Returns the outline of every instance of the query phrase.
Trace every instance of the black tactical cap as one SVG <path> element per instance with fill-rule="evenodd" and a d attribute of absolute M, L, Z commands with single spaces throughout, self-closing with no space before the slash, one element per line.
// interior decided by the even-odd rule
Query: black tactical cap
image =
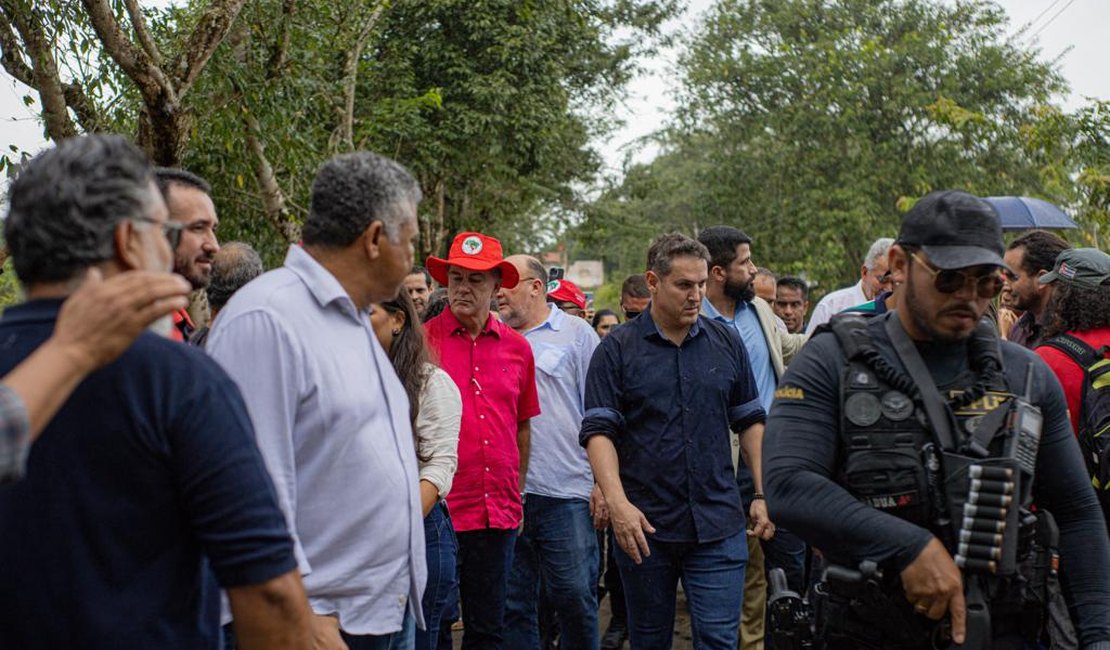
<path fill-rule="evenodd" d="M 896 243 L 920 248 L 933 266 L 944 270 L 983 265 L 1006 266 L 1003 260 L 1004 248 L 1000 221 L 993 207 L 984 200 L 962 191 L 937 191 L 924 196 L 904 216 Z"/>

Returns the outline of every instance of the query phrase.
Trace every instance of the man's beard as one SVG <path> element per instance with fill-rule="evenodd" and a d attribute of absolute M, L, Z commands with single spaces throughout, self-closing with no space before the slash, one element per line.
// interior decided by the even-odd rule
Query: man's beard
<path fill-rule="evenodd" d="M 191 285 L 193 290 L 205 289 L 209 286 L 211 279 L 211 270 L 206 274 L 202 272 L 193 265 L 190 269 L 190 264 L 185 260 L 175 259 L 175 266 L 174 271 L 186 279 Z M 212 263 L 213 257 L 205 257 L 205 261 Z"/>
<path fill-rule="evenodd" d="M 943 343 L 957 343 L 965 341 L 969 338 L 972 332 L 970 331 L 963 335 L 952 335 L 940 332 L 929 323 L 930 312 L 922 306 L 916 295 L 916 288 L 911 274 L 907 274 L 903 299 L 899 303 L 899 308 L 906 308 L 917 329 L 927 334 L 932 341 Z"/>
<path fill-rule="evenodd" d="M 754 282 L 751 278 L 747 283 L 733 282 L 726 279 L 723 289 L 724 294 L 728 297 L 739 302 L 751 302 L 755 296 Z"/>

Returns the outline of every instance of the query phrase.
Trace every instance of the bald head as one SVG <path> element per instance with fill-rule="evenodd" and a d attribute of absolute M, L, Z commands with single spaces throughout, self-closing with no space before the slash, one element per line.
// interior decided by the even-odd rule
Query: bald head
<path fill-rule="evenodd" d="M 497 295 L 498 309 L 501 320 L 518 331 L 524 331 L 542 324 L 547 317 L 549 312 L 546 301 L 546 280 L 547 272 L 537 258 L 525 255 L 512 255 L 504 259 L 517 269 L 520 277 L 519 283 L 511 289 L 500 288 Z"/>

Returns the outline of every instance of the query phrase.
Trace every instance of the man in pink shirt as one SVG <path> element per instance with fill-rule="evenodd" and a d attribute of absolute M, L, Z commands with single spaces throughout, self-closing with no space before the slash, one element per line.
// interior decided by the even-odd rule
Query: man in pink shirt
<path fill-rule="evenodd" d="M 459 545 L 458 562 L 462 607 L 465 614 L 464 649 L 500 650 L 503 646 L 503 624 L 508 578 L 517 531 L 522 521 L 522 496 L 528 461 L 530 419 L 540 413 L 535 381 L 534 356 L 525 338 L 490 315 L 491 300 L 500 286 L 511 288 L 520 280 L 516 267 L 504 261 L 499 240 L 469 231 L 454 238 L 447 260 L 429 256 L 425 267 L 439 284 L 447 287 L 449 308 L 425 324 L 429 345 L 436 351 L 442 368 L 453 378 L 463 398 L 463 410 L 458 449 L 458 466 L 448 504 Z"/>

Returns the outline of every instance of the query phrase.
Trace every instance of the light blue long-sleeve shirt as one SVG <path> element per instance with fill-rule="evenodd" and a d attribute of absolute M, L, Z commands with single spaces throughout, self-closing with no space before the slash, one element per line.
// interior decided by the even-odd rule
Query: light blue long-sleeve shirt
<path fill-rule="evenodd" d="M 407 609 L 423 627 L 420 603 L 426 578 L 425 545 L 416 461 L 407 397 L 369 323 L 367 312 L 358 310 L 337 279 L 299 246 L 292 246 L 282 267 L 265 274 L 239 291 L 222 311 L 209 336 L 207 350 L 238 383 L 255 427 L 257 441 L 276 488 L 290 528 L 310 605 L 317 614 L 338 616 L 342 630 L 355 635 L 386 634 L 400 630 Z"/>
<path fill-rule="evenodd" d="M 579 444 L 578 437 L 584 413 L 584 397 L 586 377 L 592 355 L 599 342 L 599 337 L 585 320 L 568 315 L 552 304 L 547 319 L 540 325 L 523 333 L 533 350 L 536 366 L 536 384 L 542 414 L 532 418 L 528 471 L 525 492 L 559 498 L 575 498 L 588 500 L 593 487 L 593 478 L 585 448 Z"/>

